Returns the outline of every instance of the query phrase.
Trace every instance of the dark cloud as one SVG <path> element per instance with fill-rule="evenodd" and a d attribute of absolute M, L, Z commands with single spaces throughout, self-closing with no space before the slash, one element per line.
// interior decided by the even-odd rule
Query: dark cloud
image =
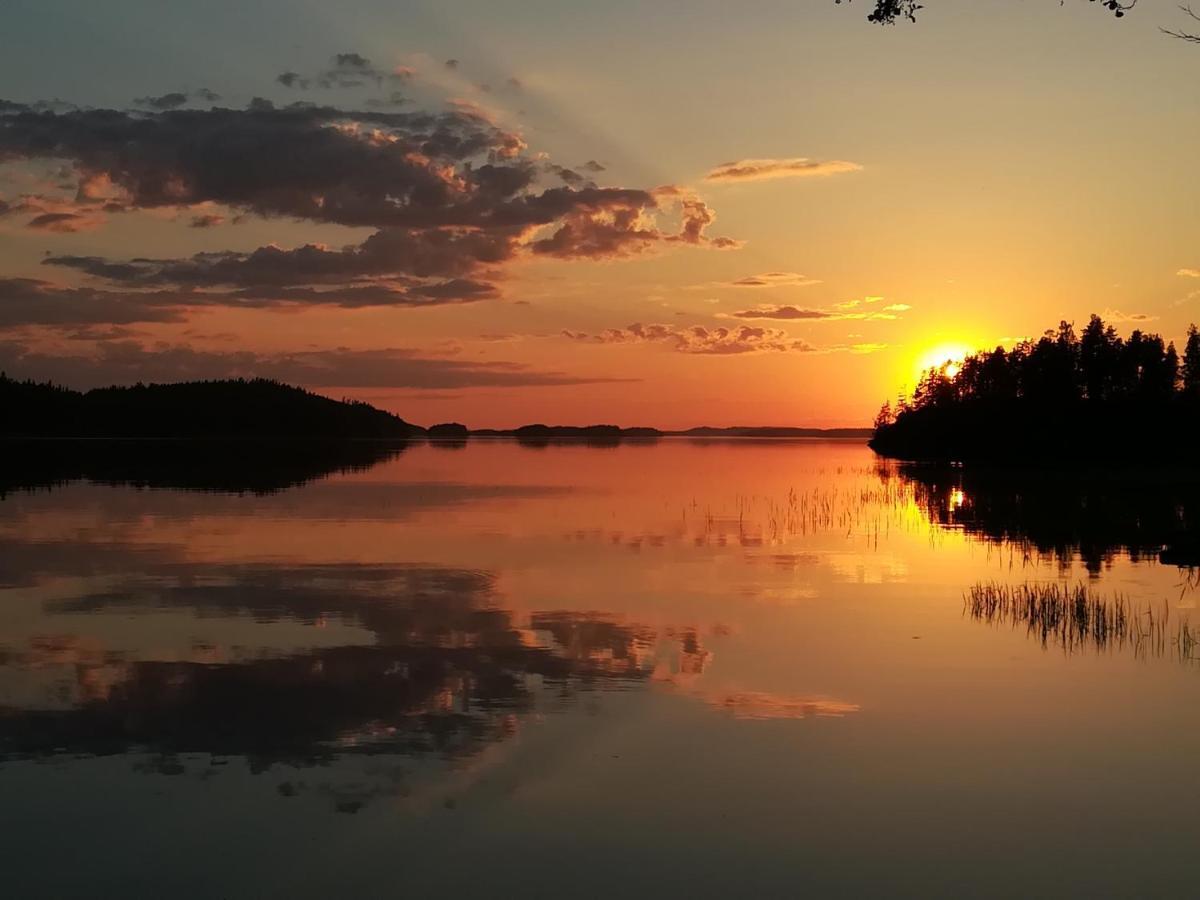
<path fill-rule="evenodd" d="M 204 214 L 191 217 L 189 225 L 193 228 L 208 228 L 218 226 L 225 222 L 225 217 L 217 214 Z"/>
<path fill-rule="evenodd" d="M 423 356 L 409 349 L 350 350 L 345 348 L 284 353 L 258 353 L 247 351 L 204 351 L 185 346 L 156 346 L 148 348 L 132 341 L 100 341 L 91 355 L 73 355 L 35 350 L 14 341 L 0 342 L 0 368 L 11 375 L 58 382 L 81 388 L 139 381 L 175 381 L 243 377 L 265 377 L 310 387 L 340 387 L 430 389 L 570 385 L 623 380 L 577 376 L 560 372 L 536 370 L 520 363 L 488 362 Z"/>
<path fill-rule="evenodd" d="M 276 77 L 276 81 L 284 87 L 306 89 L 309 85 L 311 80 L 303 78 L 299 73 L 289 71 L 280 74 Z"/>
<path fill-rule="evenodd" d="M 128 290 L 61 286 L 41 280 L 22 278 L 0 278 L 0 329 L 28 326 L 69 327 L 94 324 L 122 324 L 185 321 L 187 310 L 215 306 L 249 309 L 302 308 L 312 306 L 336 306 L 346 308 L 385 307 L 423 307 L 472 302 L 497 297 L 494 285 L 465 278 L 408 284 L 368 283 L 319 288 L 306 286 L 251 286 L 225 291 L 202 291 L 174 288 Z"/>
<path fill-rule="evenodd" d="M 313 87 L 325 90 L 374 86 L 381 87 L 386 83 L 399 83 L 412 77 L 414 70 L 406 66 L 398 66 L 390 70 L 379 69 L 370 59 L 356 52 L 335 53 L 326 68 L 312 75 L 306 75 L 290 70 L 277 75 L 275 81 L 288 89 L 307 90 Z"/>
<path fill-rule="evenodd" d="M 27 223 L 27 228 L 38 229 L 63 233 L 71 233 L 86 229 L 94 223 L 82 214 L 67 212 L 50 212 L 36 216 Z"/>
<path fill-rule="evenodd" d="M 184 319 L 176 292 L 144 292 L 140 293 L 103 291 L 87 288 L 63 288 L 40 280 L 20 278 L 0 278 L 0 329 L 29 325 L 68 326 L 113 324 L 119 325 L 143 322 L 176 322 Z"/>
<path fill-rule="evenodd" d="M 622 329 L 609 329 L 595 334 L 565 330 L 562 335 L 575 341 L 602 344 L 645 343 L 664 343 L 677 352 L 710 355 L 731 355 L 764 352 L 811 352 L 816 348 L 802 340 L 794 339 L 782 330 L 751 326 L 707 328 L 702 326 L 683 328 L 668 325 L 635 323 Z"/>
<path fill-rule="evenodd" d="M 460 65 L 460 60 L 453 58 L 446 60 L 444 64 L 447 69 L 456 70 Z"/>
<path fill-rule="evenodd" d="M 652 192 L 649 203 L 639 195 L 643 192 L 628 192 L 625 200 L 605 194 L 606 203 L 582 204 L 559 217 L 561 222 L 549 236 L 533 241 L 529 247 L 536 254 L 565 258 L 610 258 L 640 253 L 659 243 L 679 243 L 726 248 L 740 246 L 739 242 L 726 238 L 708 238 L 703 232 L 715 219 L 715 214 L 704 202 L 673 187 L 665 187 Z M 678 231 L 665 231 L 647 214 L 647 210 L 657 208 L 662 201 L 670 201 L 680 211 Z M 574 193 L 582 195 L 593 189 L 585 189 Z"/>
<path fill-rule="evenodd" d="M 135 99 L 135 104 L 158 110 L 174 109 L 186 104 L 188 99 L 187 94 L 180 92 L 172 92 L 155 97 L 143 97 Z"/>
<path fill-rule="evenodd" d="M 171 92 L 156 96 L 139 97 L 134 100 L 135 105 L 158 111 L 163 111 L 177 109 L 195 101 L 215 102 L 220 99 L 220 95 L 206 88 L 202 88 L 191 92 Z"/>
<path fill-rule="evenodd" d="M 483 267 L 506 262 L 517 253 L 519 232 L 514 229 L 483 231 L 397 229 L 381 229 L 359 245 L 337 249 L 311 244 L 289 250 L 267 245 L 249 253 L 226 252 L 202 253 L 186 259 L 151 260 L 143 259 L 118 264 L 98 257 L 54 256 L 45 258 L 45 264 L 76 269 L 90 275 L 139 286 L 171 284 L 204 287 L 223 285 L 286 285 L 324 283 L 352 283 L 358 280 L 401 275 L 424 278 L 464 276 Z"/>

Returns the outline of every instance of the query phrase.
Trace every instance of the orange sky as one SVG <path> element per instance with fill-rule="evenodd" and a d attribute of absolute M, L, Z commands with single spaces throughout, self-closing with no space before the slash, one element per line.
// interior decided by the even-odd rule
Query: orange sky
<path fill-rule="evenodd" d="M 12 106 L 0 110 L 0 368 L 83 387 L 121 381 L 262 374 L 377 403 L 421 424 L 455 419 L 480 428 L 535 421 L 684 427 L 700 424 L 861 425 L 938 353 L 1033 336 L 1064 317 L 1081 323 L 1092 312 L 1178 340 L 1200 304 L 1200 180 L 1194 178 L 1200 51 L 1157 30 L 1178 23 L 1172 2 L 1144 2 L 1119 22 L 1088 3 L 930 4 L 918 23 L 879 29 L 845 5 L 765 2 L 748 17 L 708 0 L 677 8 L 615 2 L 584 10 L 527 2 L 316 5 L 265 3 L 236 20 L 226 12 L 199 19 L 174 10 L 140 56 L 120 22 L 151 7 L 122 0 L 122 17 L 54 2 L 15 14 L 0 77 Z M 96 79 L 87 58 L 112 61 Z"/>

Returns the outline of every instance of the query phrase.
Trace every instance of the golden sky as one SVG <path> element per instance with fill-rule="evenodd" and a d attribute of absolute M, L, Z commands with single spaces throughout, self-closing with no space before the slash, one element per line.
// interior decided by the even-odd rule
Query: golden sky
<path fill-rule="evenodd" d="M 1144 2 L 1120 21 L 1088 2 L 930 2 L 917 23 L 878 28 L 864 22 L 867 5 L 813 2 L 689 3 L 412 2 L 214 4 L 200 12 L 129 0 L 101 5 L 48 0 L 6 12 L 0 123 L 0 368 L 73 385 L 260 374 L 372 401 L 421 424 L 456 419 L 481 428 L 534 421 L 683 427 L 700 424 L 859 425 L 935 356 L 1037 334 L 1063 317 L 1081 323 L 1092 312 L 1178 340 L 1200 304 L 1200 180 L 1195 177 L 1200 50 L 1158 31 L 1184 25 L 1173 2 Z"/>

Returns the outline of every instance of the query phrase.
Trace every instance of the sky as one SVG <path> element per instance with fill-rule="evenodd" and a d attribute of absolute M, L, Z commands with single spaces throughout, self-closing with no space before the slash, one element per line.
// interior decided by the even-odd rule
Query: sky
<path fill-rule="evenodd" d="M 1200 314 L 1199 48 L 1161 33 L 1190 24 L 1171 0 L 1142 0 L 1122 19 L 1084 0 L 929 0 L 915 24 L 869 25 L 867 0 L 576 2 L 524 0 L 178 2 L 6 0 L 0 51 L 0 369 L 81 388 L 117 383 L 260 375 L 379 405 L 422 425 L 457 420 L 479 428 L 530 423 L 652 425 L 864 425 L 929 363 L 1101 314 L 1124 332 L 1138 327 L 1177 341 Z"/>

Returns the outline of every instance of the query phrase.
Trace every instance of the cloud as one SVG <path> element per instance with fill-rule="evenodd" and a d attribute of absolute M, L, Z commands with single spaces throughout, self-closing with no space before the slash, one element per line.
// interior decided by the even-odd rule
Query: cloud
<path fill-rule="evenodd" d="M 1104 321 L 1115 323 L 1128 323 L 1149 322 L 1157 319 L 1159 317 L 1142 313 L 1126 313 L 1116 309 L 1106 308 L 1101 316 Z"/>
<path fill-rule="evenodd" d="M 1195 278 L 1200 278 L 1200 269 L 1194 268 L 1181 268 L 1176 273 L 1178 276 Z"/>
<path fill-rule="evenodd" d="M 785 287 L 800 287 L 816 285 L 822 283 L 818 280 L 809 278 L 799 273 L 791 272 L 769 272 L 741 277 L 731 282 L 730 286 L 746 288 Z"/>
<path fill-rule="evenodd" d="M 859 311 L 861 306 L 879 303 L 880 297 L 868 297 L 861 300 L 855 299 L 844 301 L 835 305 L 833 310 L 799 307 L 792 305 L 771 305 L 767 304 L 722 315 L 727 317 L 743 319 L 831 321 L 858 320 L 893 320 L 900 318 L 898 314 L 910 310 L 911 306 L 902 303 L 892 304 L 878 309 Z"/>
<path fill-rule="evenodd" d="M 212 103 L 220 100 L 220 95 L 208 89 L 203 88 L 192 92 L 171 92 L 156 96 L 139 97 L 134 100 L 135 105 L 159 111 L 178 109 L 192 102 L 201 101 Z"/>
<path fill-rule="evenodd" d="M 41 280 L 24 278 L 0 278 L 0 329 L 28 326 L 60 328 L 91 324 L 121 324 L 186 321 L 188 310 L 216 306 L 247 309 L 295 309 L 316 306 L 352 308 L 379 307 L 424 307 L 473 302 L 498 296 L 494 285 L 465 278 L 409 285 L 374 283 L 318 288 L 303 286 L 253 286 L 221 291 L 200 291 L 176 288 L 114 290 L 89 287 L 65 287 Z"/>
<path fill-rule="evenodd" d="M 805 341 L 794 339 L 781 330 L 750 326 L 708 328 L 701 326 L 682 328 L 668 325 L 635 323 L 622 329 L 610 329 L 597 333 L 563 330 L 562 335 L 572 340 L 597 344 L 664 343 L 677 352 L 708 355 L 731 355 L 764 352 L 810 352 L 816 349 Z"/>
<path fill-rule="evenodd" d="M 789 305 L 778 306 L 770 305 L 765 305 L 753 309 L 737 311 L 729 314 L 733 317 L 747 319 L 805 320 L 816 320 L 837 318 L 835 314 L 824 310 L 808 308 L 801 308 Z"/>
<path fill-rule="evenodd" d="M 12 203 L 0 201 L 0 217 L 23 215 L 32 216 L 24 223 L 27 228 L 54 233 L 74 233 L 96 228 L 105 223 L 104 212 L 114 210 L 102 197 L 92 197 L 89 192 L 98 189 L 90 182 L 78 184 L 74 198 L 54 197 L 37 194 L 25 194 Z"/>
<path fill-rule="evenodd" d="M 789 158 L 785 159 L 745 159 L 723 163 L 712 170 L 704 177 L 707 182 L 736 182 L 798 177 L 818 177 L 860 171 L 862 166 L 852 162 L 836 160 L 821 161 L 804 158 Z"/>
<path fill-rule="evenodd" d="M 108 292 L 85 288 L 62 288 L 40 280 L 20 278 L 0 278 L 0 329 L 30 325 L 66 326 L 110 324 L 117 325 L 144 322 L 170 322 L 183 321 L 182 311 L 162 303 L 162 293 L 150 292 L 134 295 L 127 292 Z M 171 302 L 178 302 L 178 297 L 171 293 Z"/>
<path fill-rule="evenodd" d="M 14 341 L 0 342 L 0 368 L 15 376 L 51 380 L 81 388 L 139 381 L 171 381 L 241 377 L 265 377 L 310 387 L 401 388 L 421 390 L 460 388 L 554 386 L 628 380 L 612 378 L 592 378 L 553 371 L 541 371 L 519 363 L 474 361 L 424 356 L 413 350 L 396 348 L 369 350 L 334 349 L 283 353 L 258 353 L 247 351 L 204 351 L 185 346 L 156 345 L 149 348 L 132 341 L 100 341 L 89 355 L 40 352 Z"/>
<path fill-rule="evenodd" d="M 29 221 L 26 227 L 62 233 L 72 233 L 94 227 L 95 222 L 82 214 L 63 212 L 53 212 L 39 215 Z"/>
<path fill-rule="evenodd" d="M 277 75 L 275 81 L 286 88 L 304 91 L 314 87 L 325 90 L 355 88 L 370 86 L 381 87 L 386 83 L 400 83 L 412 78 L 416 71 L 409 66 L 396 66 L 388 70 L 378 68 L 370 59 L 356 52 L 344 52 L 333 55 L 327 67 L 311 75 L 306 75 L 290 70 Z"/>
<path fill-rule="evenodd" d="M 562 217 L 560 222 L 548 236 L 533 241 L 529 246 L 533 253 L 567 259 L 587 258 L 592 259 L 614 258 L 637 254 L 664 243 L 678 243 L 727 249 L 738 246 L 739 242 L 726 238 L 708 238 L 704 231 L 716 218 L 715 214 L 703 201 L 671 186 L 654 190 L 649 205 L 639 194 L 631 194 L 623 201 L 612 199 L 602 204 L 579 203 L 576 208 Z M 665 202 L 676 210 L 679 221 L 677 230 L 664 230 L 649 212 L 659 209 Z"/>
<path fill-rule="evenodd" d="M 192 217 L 188 225 L 193 228 L 209 228 L 218 226 L 222 224 L 226 221 L 224 216 L 213 214 L 200 214 Z"/>

